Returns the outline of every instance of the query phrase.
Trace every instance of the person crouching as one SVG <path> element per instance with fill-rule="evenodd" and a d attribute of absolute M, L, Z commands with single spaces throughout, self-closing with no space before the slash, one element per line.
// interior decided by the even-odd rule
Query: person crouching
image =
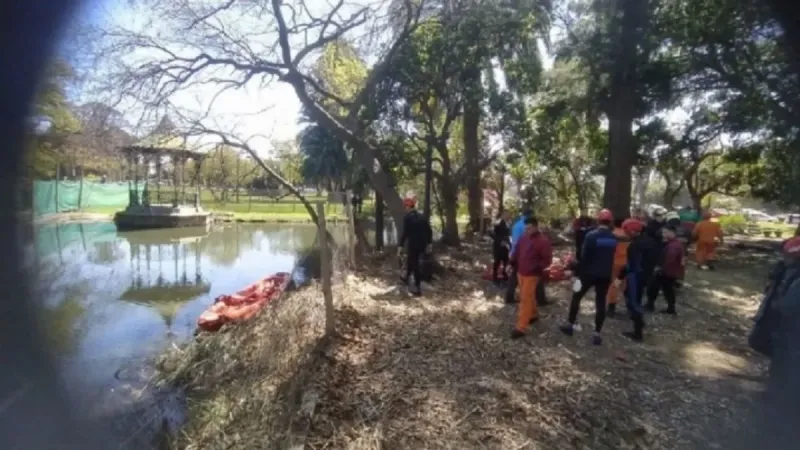
<path fill-rule="evenodd" d="M 515 339 L 525 335 L 529 325 L 538 320 L 537 296 L 537 285 L 542 282 L 545 269 L 552 264 L 552 246 L 547 236 L 540 232 L 537 218 L 528 216 L 525 220 L 525 231 L 516 244 L 511 255 L 511 263 L 516 269 L 520 291 L 520 300 L 517 312 L 517 322 L 510 336 Z"/>

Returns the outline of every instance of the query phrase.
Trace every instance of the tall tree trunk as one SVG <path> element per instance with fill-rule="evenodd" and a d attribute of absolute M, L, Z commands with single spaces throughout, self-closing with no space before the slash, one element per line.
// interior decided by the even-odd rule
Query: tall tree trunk
<path fill-rule="evenodd" d="M 383 199 L 379 192 L 375 192 L 375 244 L 376 250 L 382 250 L 384 245 L 384 228 L 385 230 L 384 221 L 384 208 Z"/>
<path fill-rule="evenodd" d="M 498 215 L 502 215 L 504 211 L 505 184 L 505 170 L 503 167 L 500 172 L 500 180 L 499 184 L 498 203 L 499 201 L 498 210 Z"/>
<path fill-rule="evenodd" d="M 470 73 L 467 90 L 467 101 L 464 108 L 463 121 L 463 137 L 467 194 L 469 218 L 469 228 L 474 232 L 479 232 L 483 214 L 483 193 L 481 187 L 481 169 L 479 164 L 480 154 L 479 129 L 481 116 L 480 93 L 480 71 L 476 70 L 474 74 Z"/>
<path fill-rule="evenodd" d="M 635 142 L 633 138 L 632 125 L 635 118 L 637 47 L 642 24 L 647 18 L 647 0 L 618 0 L 617 7 L 621 17 L 620 21 L 612 19 L 612 36 L 616 36 L 616 52 L 613 71 L 611 75 L 611 82 L 608 112 L 609 126 L 609 149 L 604 190 L 603 206 L 610 209 L 615 217 L 628 217 L 630 213 L 633 165 L 635 158 Z"/>
<path fill-rule="evenodd" d="M 457 219 L 458 207 L 458 192 L 456 187 L 452 181 L 444 176 L 440 181 L 440 191 L 443 205 L 445 220 L 443 231 L 442 242 L 447 245 L 454 246 L 460 245 L 460 239 Z"/>

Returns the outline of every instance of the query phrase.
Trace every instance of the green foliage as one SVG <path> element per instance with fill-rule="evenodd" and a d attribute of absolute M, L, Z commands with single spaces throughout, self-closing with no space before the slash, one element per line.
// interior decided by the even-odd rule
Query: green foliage
<path fill-rule="evenodd" d="M 350 164 L 349 158 L 345 150 L 344 143 L 336 138 L 325 128 L 317 125 L 311 125 L 302 131 L 298 140 L 299 148 L 303 158 L 300 170 L 303 179 L 307 184 L 323 186 L 329 190 L 339 191 L 343 189 Z"/>
<path fill-rule="evenodd" d="M 43 77 L 33 106 L 27 156 L 29 173 L 34 178 L 53 178 L 56 173 L 56 166 L 75 154 L 69 151 L 69 138 L 79 131 L 81 126 L 66 98 L 66 87 L 74 75 L 71 68 L 65 61 L 56 59 L 51 63 Z"/>
<path fill-rule="evenodd" d="M 733 215 L 729 215 L 723 216 L 718 219 L 721 226 L 725 234 L 739 234 L 743 233 L 747 230 L 748 222 L 745 216 L 740 214 Z"/>

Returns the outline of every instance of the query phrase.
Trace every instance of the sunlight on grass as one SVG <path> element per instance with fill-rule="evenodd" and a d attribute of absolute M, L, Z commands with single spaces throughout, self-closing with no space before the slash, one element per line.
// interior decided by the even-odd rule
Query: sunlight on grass
<path fill-rule="evenodd" d="M 731 354 L 718 348 L 714 343 L 708 342 L 695 342 L 686 346 L 682 351 L 682 363 L 690 370 L 701 376 L 714 378 L 724 376 L 734 372 L 741 372 L 746 370 L 749 364 L 747 360 L 742 357 Z"/>

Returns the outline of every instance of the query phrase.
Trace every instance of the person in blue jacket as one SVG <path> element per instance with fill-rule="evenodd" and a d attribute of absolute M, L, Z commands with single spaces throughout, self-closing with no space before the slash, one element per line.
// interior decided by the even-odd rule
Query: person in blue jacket
<path fill-rule="evenodd" d="M 511 243 L 510 254 L 512 254 L 515 247 L 525 230 L 525 219 L 533 216 L 531 208 L 527 208 L 522 211 L 522 213 L 513 223 L 511 229 Z M 517 275 L 517 268 L 512 264 L 512 272 L 509 278 L 505 298 L 505 303 L 516 303 Z"/>
<path fill-rule="evenodd" d="M 598 212 L 597 218 L 598 226 L 586 235 L 581 250 L 577 273 L 579 281 L 573 288 L 573 294 L 569 311 L 568 322 L 560 327 L 561 331 L 569 336 L 573 335 L 574 328 L 582 299 L 592 287 L 595 291 L 595 331 L 592 338 L 593 345 L 602 345 L 601 333 L 606 315 L 606 296 L 612 281 L 613 264 L 618 240 L 612 231 L 613 217 L 609 209 L 603 209 Z"/>

